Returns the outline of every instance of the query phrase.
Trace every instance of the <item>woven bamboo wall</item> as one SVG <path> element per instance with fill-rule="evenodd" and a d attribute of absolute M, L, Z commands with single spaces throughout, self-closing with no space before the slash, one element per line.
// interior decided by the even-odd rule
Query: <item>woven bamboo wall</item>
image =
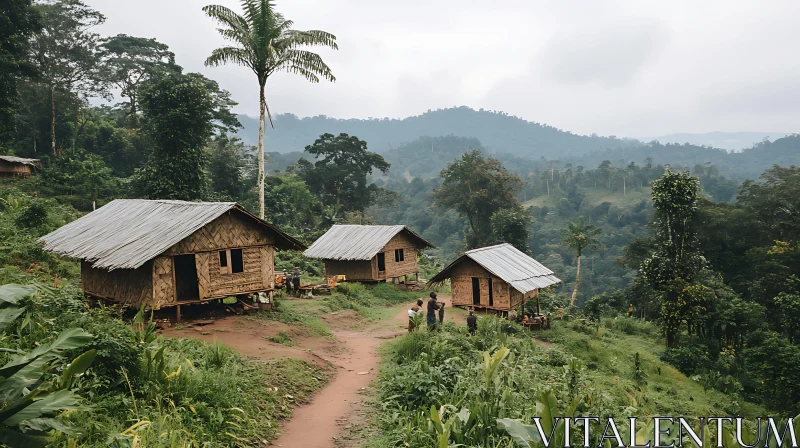
<path fill-rule="evenodd" d="M 82 261 L 81 266 L 82 289 L 88 294 L 138 307 L 141 303 L 150 303 L 153 293 L 151 278 L 152 268 L 152 262 L 149 262 L 137 269 L 122 269 L 110 271 L 93 268 L 88 262 Z"/>
<path fill-rule="evenodd" d="M 275 279 L 274 270 L 274 246 L 264 246 L 260 248 L 261 262 L 262 284 L 263 289 L 274 289 L 274 283 Z"/>
<path fill-rule="evenodd" d="M 168 256 L 160 256 L 153 259 L 152 276 L 153 291 L 154 297 L 153 304 L 153 308 L 158 309 L 162 307 L 175 304 L 175 292 L 172 257 Z"/>
<path fill-rule="evenodd" d="M 335 260 L 325 260 L 325 272 L 327 276 L 336 275 L 345 275 L 348 280 L 364 280 L 368 281 L 377 279 L 373 272 L 373 264 L 372 260 L 343 261 Z"/>
<path fill-rule="evenodd" d="M 453 305 L 464 306 L 473 306 L 472 285 L 472 278 L 475 277 L 479 278 L 480 290 L 480 298 L 481 306 L 485 307 L 489 307 L 489 290 L 488 279 L 492 278 L 493 300 L 493 304 L 492 308 L 504 309 L 508 309 L 511 302 L 510 291 L 513 291 L 506 282 L 490 273 L 472 260 L 467 259 L 463 261 L 458 265 L 454 267 L 451 273 L 452 301 Z"/>
<path fill-rule="evenodd" d="M 264 290 L 264 269 L 262 269 L 262 258 L 261 247 L 247 247 L 242 250 L 243 260 L 243 272 L 230 274 L 221 274 L 219 267 L 219 257 L 212 252 L 208 258 L 209 273 L 208 292 L 208 297 L 215 298 Z M 272 271 L 272 265 L 268 269 Z"/>
<path fill-rule="evenodd" d="M 400 232 L 392 238 L 382 250 L 385 254 L 386 269 L 385 273 L 378 273 L 379 279 L 383 280 L 410 274 L 418 272 L 417 251 L 413 241 L 403 232 Z M 404 249 L 404 261 L 400 262 L 395 262 L 395 249 Z"/>
<path fill-rule="evenodd" d="M 172 247 L 166 253 L 171 255 L 204 252 L 232 248 L 270 245 L 274 244 L 274 238 L 270 231 L 239 212 L 232 211 L 221 216 Z"/>
<path fill-rule="evenodd" d="M 0 175 L 8 177 L 9 176 L 30 177 L 32 170 L 32 166 L 20 163 L 12 163 L 4 160 L 0 160 Z"/>

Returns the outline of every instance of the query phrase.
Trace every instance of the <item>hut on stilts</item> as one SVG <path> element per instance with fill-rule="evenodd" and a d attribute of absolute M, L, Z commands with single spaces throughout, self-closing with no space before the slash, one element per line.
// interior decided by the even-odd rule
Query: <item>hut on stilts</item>
<path fill-rule="evenodd" d="M 507 316 L 510 311 L 525 307 L 526 302 L 538 296 L 539 289 L 561 283 L 551 270 L 508 243 L 471 250 L 466 252 L 429 280 L 429 285 L 440 284 L 449 278 L 451 282 L 453 305 L 483 309 Z M 540 312 L 537 298 L 537 315 Z"/>
<path fill-rule="evenodd" d="M 326 276 L 345 275 L 347 281 L 376 282 L 390 281 L 394 283 L 400 282 L 406 285 L 416 285 L 419 279 L 418 257 L 424 249 L 435 247 L 404 225 L 334 225 L 322 236 L 313 243 L 304 253 L 306 257 L 324 260 Z M 412 284 L 408 279 L 411 274 L 415 279 Z"/>
<path fill-rule="evenodd" d="M 41 161 L 37 159 L 0 155 L 0 177 L 18 177 L 27 178 L 31 176 L 34 168 L 41 168 Z"/>
<path fill-rule="evenodd" d="M 178 317 L 181 304 L 201 303 L 224 297 L 264 292 L 271 297 L 274 286 L 274 249 L 304 250 L 305 246 L 299 241 L 248 212 L 234 202 L 191 202 L 166 200 L 117 199 L 39 239 L 46 250 L 81 260 L 81 287 L 85 293 L 94 297 L 137 307 L 144 306 L 150 309 L 177 306 Z"/>

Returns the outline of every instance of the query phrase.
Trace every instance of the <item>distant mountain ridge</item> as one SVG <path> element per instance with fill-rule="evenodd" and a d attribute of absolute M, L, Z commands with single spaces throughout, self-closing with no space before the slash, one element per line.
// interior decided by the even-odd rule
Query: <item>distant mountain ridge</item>
<path fill-rule="evenodd" d="M 667 144 L 671 143 L 682 144 L 686 143 L 698 146 L 705 146 L 723 149 L 730 151 L 739 151 L 750 148 L 766 139 L 773 141 L 784 137 L 791 134 L 784 132 L 720 132 L 699 133 L 675 133 L 649 138 L 640 138 L 640 140 L 647 142 L 655 140 L 663 144 Z"/>
<path fill-rule="evenodd" d="M 291 114 L 281 114 L 274 118 L 275 129 L 268 128 L 265 139 L 266 151 L 285 152 L 301 151 L 323 133 L 348 133 L 367 141 L 370 150 L 383 153 L 421 137 L 431 136 L 435 137 L 451 135 L 479 139 L 489 151 L 534 158 L 550 158 L 584 154 L 588 152 L 640 145 L 639 141 L 631 139 L 621 139 L 614 136 L 580 135 L 499 112 L 484 110 L 475 110 L 465 106 L 445 109 L 432 110 L 420 115 L 399 119 L 337 119 L 323 116 L 300 118 Z M 239 115 L 244 128 L 238 135 L 245 143 L 253 144 L 257 142 L 258 120 L 248 116 Z"/>

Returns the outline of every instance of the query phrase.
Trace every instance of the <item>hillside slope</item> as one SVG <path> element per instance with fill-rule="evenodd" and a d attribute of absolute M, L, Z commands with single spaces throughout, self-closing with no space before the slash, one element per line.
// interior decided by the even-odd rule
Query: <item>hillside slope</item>
<path fill-rule="evenodd" d="M 265 139 L 266 150 L 282 152 L 300 151 L 323 133 L 349 133 L 367 141 L 372 151 L 384 152 L 422 136 L 442 136 L 451 135 L 478 138 L 488 147 L 496 151 L 526 156 L 549 157 L 568 155 L 578 155 L 602 149 L 636 145 L 637 141 L 608 137 L 578 135 L 546 125 L 529 121 L 500 112 L 473 109 L 463 106 L 430 111 L 420 115 L 399 119 L 337 119 L 323 116 L 299 118 L 291 113 L 275 116 L 275 128 L 267 131 Z M 253 144 L 257 143 L 258 121 L 250 117 L 238 116 L 244 127 L 239 135 L 246 143 Z"/>

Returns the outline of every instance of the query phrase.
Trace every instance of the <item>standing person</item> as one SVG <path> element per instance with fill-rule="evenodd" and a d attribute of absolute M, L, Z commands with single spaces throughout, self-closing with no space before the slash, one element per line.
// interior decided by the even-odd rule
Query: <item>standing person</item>
<path fill-rule="evenodd" d="M 439 308 L 439 304 L 436 299 L 437 296 L 435 292 L 430 292 L 430 298 L 427 304 L 427 323 L 429 331 L 435 329 L 437 321 L 436 316 L 436 312 Z"/>
<path fill-rule="evenodd" d="M 288 271 L 284 271 L 282 275 L 283 275 L 283 285 L 286 291 L 287 296 L 292 294 L 292 290 L 291 279 Z"/>
<path fill-rule="evenodd" d="M 293 271 L 292 274 L 292 284 L 294 291 L 294 293 L 298 295 L 299 297 L 300 288 L 300 284 L 301 274 L 298 266 L 295 266 Z"/>
<path fill-rule="evenodd" d="M 412 306 L 408 311 L 409 322 L 408 323 L 408 333 L 412 333 L 415 328 L 414 317 L 421 311 L 423 303 L 423 299 L 418 299 L 415 305 Z"/>
<path fill-rule="evenodd" d="M 470 310 L 469 312 L 469 316 L 467 318 L 468 332 L 469 330 L 470 335 L 475 335 L 477 330 L 477 318 L 474 314 L 474 311 Z"/>
<path fill-rule="evenodd" d="M 439 306 L 438 312 L 439 320 L 439 324 L 442 325 L 443 325 L 444 312 L 445 304 L 444 302 L 438 302 Z"/>

